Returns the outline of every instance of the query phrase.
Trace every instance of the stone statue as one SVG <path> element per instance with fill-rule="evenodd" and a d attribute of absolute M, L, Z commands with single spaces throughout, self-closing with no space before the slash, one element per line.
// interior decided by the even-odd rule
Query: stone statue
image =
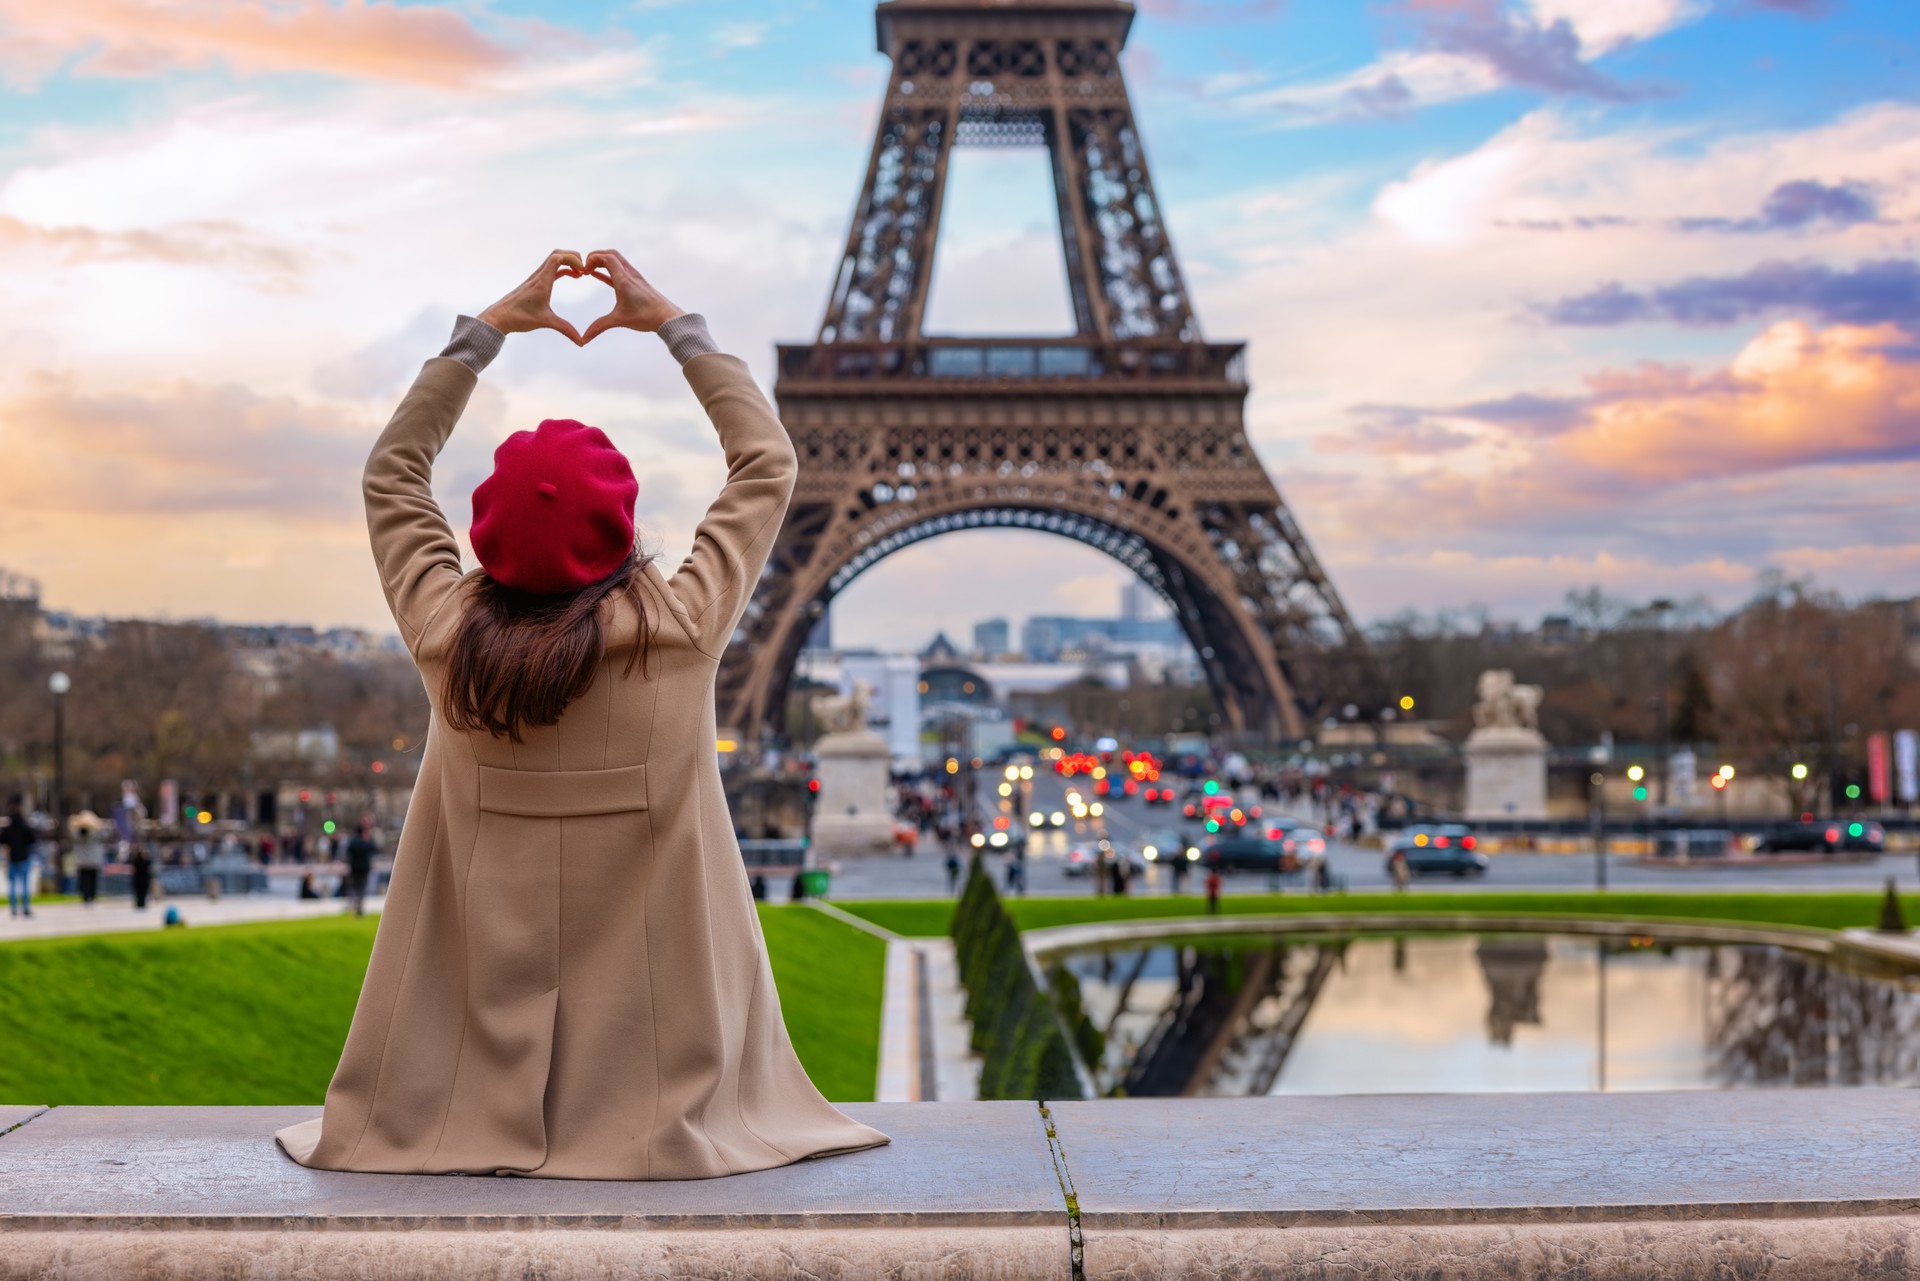
<path fill-rule="evenodd" d="M 1538 686 L 1516 684 L 1512 671 L 1499 669 L 1484 671 L 1476 681 L 1475 727 L 1463 746 L 1466 769 L 1466 818 L 1541 819 L 1548 817 L 1547 790 L 1547 742 L 1538 730 L 1538 712 L 1544 691 Z"/>
<path fill-rule="evenodd" d="M 1474 708 L 1475 725 L 1480 729 L 1516 729 L 1538 731 L 1538 711 L 1543 695 L 1542 686 L 1516 684 L 1511 670 L 1498 669 L 1482 672 L 1477 683 L 1478 700 Z"/>
<path fill-rule="evenodd" d="M 811 709 L 822 733 L 856 733 L 867 729 L 867 716 L 873 692 L 872 687 L 864 682 L 856 682 L 850 694 L 815 695 L 810 702 Z"/>

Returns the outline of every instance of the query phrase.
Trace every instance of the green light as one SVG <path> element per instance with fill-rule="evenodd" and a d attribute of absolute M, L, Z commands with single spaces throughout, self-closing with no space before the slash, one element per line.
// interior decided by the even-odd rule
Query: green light
<path fill-rule="evenodd" d="M 323 831 L 330 835 L 334 833 L 336 829 L 336 823 L 332 820 L 327 820 L 323 822 Z"/>
<path fill-rule="evenodd" d="M 1220 825 L 1217 820 L 1209 819 L 1206 823 L 1206 830 L 1211 833 L 1220 831 Z"/>
<path fill-rule="evenodd" d="M 1845 793 L 1848 799 L 1853 800 L 1859 799 L 1861 792 L 1861 788 L 1856 784 L 1850 784 L 1845 788 Z"/>
<path fill-rule="evenodd" d="M 1855 837 L 1859 837 L 1863 835 L 1865 830 L 1863 824 L 1855 822 L 1849 825 L 1848 832 L 1849 836 Z"/>
<path fill-rule="evenodd" d="M 1203 793 L 1208 796 L 1212 796 L 1218 794 L 1220 787 L 1218 781 L 1211 779 L 1207 779 L 1203 786 Z"/>
<path fill-rule="evenodd" d="M 1649 794 L 1648 789 L 1644 786 L 1635 787 L 1633 795 L 1636 801 L 1643 801 L 1647 800 Z"/>

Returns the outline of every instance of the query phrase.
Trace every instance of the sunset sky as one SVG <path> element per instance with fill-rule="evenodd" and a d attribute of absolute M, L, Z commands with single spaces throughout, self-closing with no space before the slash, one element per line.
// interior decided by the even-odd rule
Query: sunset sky
<path fill-rule="evenodd" d="M 1169 224 L 1208 338 L 1250 342 L 1252 438 L 1359 618 L 1476 604 L 1530 624 L 1575 586 L 1737 603 L 1771 566 L 1859 595 L 1920 591 L 1920 5 L 1904 0 L 1143 0 L 1125 63 Z M 0 0 L 0 236 L 7 304 L 0 325 L 0 566 L 39 578 L 49 606 L 94 613 L 389 626 L 366 552 L 356 482 L 367 446 L 419 362 L 439 350 L 456 312 L 480 310 L 553 248 L 620 247 L 771 386 L 772 343 L 814 334 L 862 172 L 886 67 L 860 0 L 396 3 L 313 0 Z M 711 433 L 657 341 L 618 331 L 582 351 L 551 333 L 512 338 L 443 459 L 439 491 L 458 528 L 500 438 L 550 415 L 602 424 L 635 461 L 649 541 L 676 560 L 723 471 Z M 1112 611 L 1123 572 L 1086 548 L 1011 532 L 934 539 L 872 569 L 835 606 L 841 639 L 905 646 L 992 614 Z M 1051 193 L 1037 153 L 968 151 L 957 156 L 929 322 L 946 333 L 1062 329 L 1067 317 Z M 583 323 L 605 296 L 582 282 L 559 305 Z"/>

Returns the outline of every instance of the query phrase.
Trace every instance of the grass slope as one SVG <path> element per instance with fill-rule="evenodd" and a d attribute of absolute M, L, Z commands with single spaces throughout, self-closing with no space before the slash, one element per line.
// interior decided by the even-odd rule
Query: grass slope
<path fill-rule="evenodd" d="M 150 1105 L 319 1103 L 337 1061 L 371 950 L 376 920 L 332 917 L 296 922 L 0 943 L 0 1100 L 15 1103 Z M 795 1049 L 824 1094 L 838 1101 L 871 1100 L 875 1082 L 885 944 L 811 909 L 774 906 L 760 911 L 779 993 Z"/>
<path fill-rule="evenodd" d="M 1404 914 L 1410 916 L 1457 913 L 1645 918 L 1799 925 L 1830 929 L 1876 924 L 1881 896 L 1875 893 L 1462 892 L 1440 894 L 1224 895 L 1221 904 L 1222 915 L 1310 914 L 1351 912 Z M 1007 907 L 1022 930 L 1100 921 L 1196 916 L 1205 914 L 1205 899 L 1195 895 L 1116 898 L 1007 899 Z M 836 906 L 899 934 L 915 937 L 946 935 L 954 906 L 951 900 L 837 902 Z M 1902 896 L 1908 920 L 1920 920 L 1920 897 Z"/>

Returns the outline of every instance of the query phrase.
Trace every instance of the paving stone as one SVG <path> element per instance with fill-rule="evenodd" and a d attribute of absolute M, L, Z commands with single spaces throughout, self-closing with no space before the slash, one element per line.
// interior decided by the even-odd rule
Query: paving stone
<path fill-rule="evenodd" d="M 1086 1227 L 1290 1225 L 1315 1222 L 1398 1223 L 1520 1222 L 1920 1212 L 1920 1092 L 1894 1089 L 1645 1093 L 1294 1097 L 1053 1103 L 1050 1110 Z"/>
<path fill-rule="evenodd" d="M 190 1220 L 206 1227 L 243 1218 L 254 1228 L 276 1220 L 313 1222 L 370 1217 L 425 1225 L 480 1226 L 505 1219 L 529 1225 L 559 1221 L 623 1226 L 739 1227 L 853 1222 L 868 1229 L 962 1223 L 977 1227 L 1030 1225 L 1065 1231 L 1064 1202 L 1036 1108 L 1029 1102 L 951 1104 L 847 1105 L 848 1113 L 887 1132 L 894 1142 L 882 1148 L 721 1179 L 655 1183 L 341 1173 L 309 1170 L 288 1159 L 272 1141 L 275 1129 L 317 1115 L 313 1107 L 143 1108 L 61 1107 L 0 1141 L 0 1228 L 104 1216 L 147 1222 Z"/>

